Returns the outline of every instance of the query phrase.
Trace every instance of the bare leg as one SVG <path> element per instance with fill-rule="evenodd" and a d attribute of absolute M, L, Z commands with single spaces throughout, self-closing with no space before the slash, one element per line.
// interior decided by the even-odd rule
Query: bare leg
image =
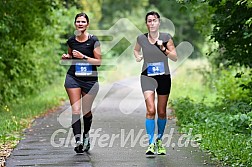
<path fill-rule="evenodd" d="M 72 114 L 80 114 L 81 112 L 81 105 L 80 101 L 81 97 L 81 88 L 66 88 L 66 91 L 68 95 L 72 109 Z"/>
<path fill-rule="evenodd" d="M 168 99 L 168 95 L 158 95 L 158 100 L 157 107 L 158 117 L 157 121 L 158 129 L 158 139 L 161 139 L 163 135 L 165 128 L 167 120 L 166 111 L 167 103 Z"/>
<path fill-rule="evenodd" d="M 81 89 L 79 88 L 66 88 L 67 93 L 69 97 L 70 102 L 72 110 L 72 125 L 73 131 L 76 141 L 76 142 L 80 141 L 81 133 L 81 123 L 80 119 L 81 107 L 80 98 L 81 100 Z"/>
<path fill-rule="evenodd" d="M 147 109 L 146 114 L 146 122 L 145 120 L 146 131 L 148 135 L 149 139 L 149 144 L 154 144 L 155 140 L 154 142 L 155 125 L 155 119 L 154 121 L 156 112 L 155 105 L 155 92 L 151 91 L 145 91 L 144 94 L 146 106 Z"/>
<path fill-rule="evenodd" d="M 169 96 L 167 95 L 158 95 L 158 100 L 157 107 L 158 117 L 162 119 L 165 119 L 166 117 L 166 110 L 168 99 Z"/>
<path fill-rule="evenodd" d="M 151 119 L 155 119 L 156 110 L 155 107 L 155 92 L 151 91 L 146 91 L 145 90 L 144 95 L 146 106 L 147 111 L 146 114 L 146 118 Z"/>

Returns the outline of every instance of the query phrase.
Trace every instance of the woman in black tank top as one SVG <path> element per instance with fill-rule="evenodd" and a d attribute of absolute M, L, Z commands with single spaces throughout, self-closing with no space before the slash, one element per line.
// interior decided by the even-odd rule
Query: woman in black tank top
<path fill-rule="evenodd" d="M 90 146 L 89 136 L 89 132 L 92 122 L 92 114 L 91 110 L 93 102 L 98 92 L 99 87 L 98 82 L 97 66 L 100 66 L 101 62 L 101 51 L 99 42 L 96 36 L 92 35 L 87 32 L 87 29 L 89 25 L 89 20 L 88 16 L 84 13 L 80 13 L 76 15 L 74 24 L 76 28 L 75 35 L 69 38 L 67 42 L 68 46 L 68 53 L 62 55 L 62 59 L 72 59 L 72 64 L 67 73 L 65 81 L 65 88 L 69 98 L 72 110 L 72 127 L 76 142 L 76 146 L 74 149 L 77 153 L 81 153 L 89 150 Z M 83 141 L 81 141 L 81 122 L 80 120 L 81 110 L 82 108 L 84 126 Z"/>

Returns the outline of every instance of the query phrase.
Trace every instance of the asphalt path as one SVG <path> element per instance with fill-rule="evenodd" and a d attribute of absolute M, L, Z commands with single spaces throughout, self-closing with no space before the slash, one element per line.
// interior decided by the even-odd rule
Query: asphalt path
<path fill-rule="evenodd" d="M 216 166 L 210 160 L 207 154 L 200 151 L 195 142 L 187 139 L 191 132 L 180 134 L 176 125 L 176 118 L 169 119 L 166 128 L 163 141 L 167 151 L 167 155 L 163 156 L 157 156 L 150 158 L 146 158 L 145 153 L 148 144 L 147 137 L 145 130 L 145 108 L 144 99 L 140 89 L 139 77 L 132 77 L 109 85 L 101 86 L 93 107 L 93 123 L 90 131 L 91 145 L 91 150 L 82 154 L 76 154 L 73 149 L 74 141 L 72 130 L 70 127 L 71 115 L 71 111 L 69 103 L 67 102 L 55 111 L 35 120 L 31 128 L 25 130 L 23 138 L 7 160 L 6 167 L 21 166 L 83 166 L 105 167 L 118 166 L 149 167 L 197 167 Z M 171 112 L 168 108 L 168 115 Z M 199 136 L 190 136 L 193 137 L 201 137 Z"/>

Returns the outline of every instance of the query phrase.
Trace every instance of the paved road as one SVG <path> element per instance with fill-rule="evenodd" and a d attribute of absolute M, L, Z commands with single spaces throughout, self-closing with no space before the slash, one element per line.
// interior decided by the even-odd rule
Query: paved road
<path fill-rule="evenodd" d="M 71 114 L 69 104 L 67 103 L 59 108 L 56 112 L 51 113 L 42 118 L 39 118 L 34 121 L 33 126 L 25 131 L 25 135 L 6 162 L 7 167 L 20 166 L 88 166 L 103 167 L 120 166 L 149 167 L 163 167 L 167 166 L 172 167 L 197 167 L 216 166 L 210 163 L 209 157 L 200 151 L 197 147 L 193 147 L 195 143 L 188 142 L 181 140 L 183 135 L 178 133 L 175 124 L 175 120 L 169 120 L 167 126 L 164 141 L 167 147 L 167 156 L 157 156 L 154 158 L 145 158 L 145 152 L 147 145 L 144 123 L 145 119 L 145 109 L 144 100 L 141 92 L 138 78 L 131 78 L 129 79 L 115 83 L 110 86 L 102 86 L 94 104 L 93 123 L 90 134 L 92 141 L 92 149 L 87 153 L 77 155 L 73 150 L 73 145 L 74 141 L 72 131 L 69 127 L 71 119 Z"/>

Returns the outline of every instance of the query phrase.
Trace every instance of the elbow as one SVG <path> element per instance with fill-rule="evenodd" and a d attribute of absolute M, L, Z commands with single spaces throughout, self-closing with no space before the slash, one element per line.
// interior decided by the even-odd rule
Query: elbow
<path fill-rule="evenodd" d="M 177 62 L 178 58 L 177 54 L 176 52 L 173 56 L 173 61 L 176 62 Z"/>
<path fill-rule="evenodd" d="M 177 62 L 178 58 L 176 55 L 170 55 L 169 57 L 172 61 Z"/>
<path fill-rule="evenodd" d="M 96 64 L 97 67 L 100 67 L 102 62 L 101 60 L 98 60 Z"/>
<path fill-rule="evenodd" d="M 175 52 L 170 52 L 168 55 L 168 56 L 172 61 L 177 62 L 178 58 L 177 53 Z"/>

